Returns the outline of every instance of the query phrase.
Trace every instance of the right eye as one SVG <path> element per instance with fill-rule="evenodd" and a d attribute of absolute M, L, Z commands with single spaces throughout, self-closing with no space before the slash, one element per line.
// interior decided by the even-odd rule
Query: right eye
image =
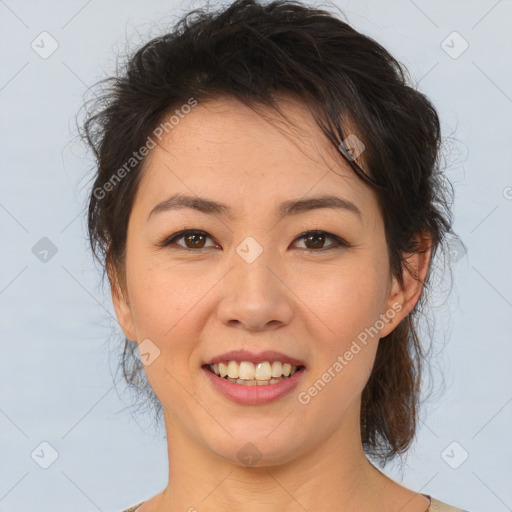
<path fill-rule="evenodd" d="M 186 250 L 200 250 L 206 248 L 204 244 L 206 239 L 211 237 L 205 232 L 201 230 L 195 230 L 189 229 L 187 230 L 183 230 L 168 237 L 167 237 L 156 245 L 163 247 L 168 247 L 175 243 L 179 240 L 183 239 L 186 245 L 177 244 L 182 248 Z M 208 247 L 217 247 L 214 243 L 213 245 Z"/>

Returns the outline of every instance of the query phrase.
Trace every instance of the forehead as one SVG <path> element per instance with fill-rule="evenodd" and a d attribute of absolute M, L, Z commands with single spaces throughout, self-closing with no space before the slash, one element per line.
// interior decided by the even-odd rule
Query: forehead
<path fill-rule="evenodd" d="M 136 201 L 149 204 L 164 200 L 171 193 L 181 192 L 190 195 L 206 196 L 231 205 L 233 211 L 242 213 L 258 204 L 281 203 L 287 199 L 328 194 L 336 194 L 358 204 L 369 215 L 377 203 L 373 191 L 357 176 L 324 135 L 305 106 L 289 97 L 279 101 L 286 119 L 270 108 L 258 108 L 258 112 L 233 98 L 220 98 L 196 105 L 173 126 L 146 158 Z"/>

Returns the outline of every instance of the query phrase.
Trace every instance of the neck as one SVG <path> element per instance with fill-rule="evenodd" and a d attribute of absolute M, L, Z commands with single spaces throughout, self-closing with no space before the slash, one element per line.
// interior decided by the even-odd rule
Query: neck
<path fill-rule="evenodd" d="M 169 454 L 169 485 L 160 495 L 154 510 L 179 511 L 239 512 L 260 512 L 263 504 L 265 512 L 291 512 L 318 509 L 321 503 L 324 510 L 336 510 L 340 512 L 375 510 L 382 508 L 382 498 L 392 481 L 374 467 L 367 459 L 362 448 L 359 426 L 359 408 L 356 403 L 341 427 L 331 434 L 328 439 L 321 439 L 296 456 L 288 456 L 287 460 L 271 461 L 263 456 L 254 466 L 245 466 L 236 459 L 236 453 L 232 461 L 216 454 L 166 418 Z"/>

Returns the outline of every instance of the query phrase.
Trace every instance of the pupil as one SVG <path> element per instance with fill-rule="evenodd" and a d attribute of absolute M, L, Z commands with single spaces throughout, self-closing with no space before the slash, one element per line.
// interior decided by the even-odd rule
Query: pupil
<path fill-rule="evenodd" d="M 314 248 L 322 248 L 324 236 L 320 234 L 314 234 L 308 236 L 308 240 L 317 240 L 317 242 L 313 242 Z M 320 241 L 319 243 L 318 241 L 319 239 Z"/>
<path fill-rule="evenodd" d="M 198 241 L 193 239 L 197 238 L 196 237 L 204 238 L 203 235 L 199 234 L 192 234 L 187 237 L 187 239 L 188 241 L 194 240 L 193 242 L 192 243 L 194 247 L 198 247 L 198 246 L 196 242 Z M 202 248 L 202 245 L 199 245 L 200 248 Z"/>

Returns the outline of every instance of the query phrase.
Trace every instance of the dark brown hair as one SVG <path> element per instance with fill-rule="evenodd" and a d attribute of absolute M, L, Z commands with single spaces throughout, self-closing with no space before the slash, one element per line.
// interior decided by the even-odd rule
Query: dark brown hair
<path fill-rule="evenodd" d="M 431 238 L 433 256 L 452 228 L 449 201 L 451 191 L 439 170 L 441 139 L 438 115 L 429 100 L 411 85 L 406 70 L 379 44 L 330 13 L 293 0 L 259 3 L 253 0 L 238 0 L 213 12 L 197 9 L 187 14 L 167 33 L 150 41 L 128 58 L 124 67 L 113 77 L 101 82 L 100 94 L 84 124 L 84 134 L 96 157 L 97 171 L 88 204 L 88 230 L 93 253 L 104 266 L 111 281 L 122 275 L 128 221 L 141 173 L 143 160 L 126 169 L 126 163 L 142 147 L 165 116 L 193 98 L 199 102 L 226 96 L 235 98 L 252 108 L 267 107 L 280 111 L 276 94 L 286 94 L 299 100 L 310 108 L 319 127 L 356 174 L 376 191 L 383 216 L 391 271 L 401 281 L 406 254 L 422 250 L 421 238 Z M 361 433 L 365 452 L 383 464 L 406 451 L 415 436 L 422 370 L 425 354 L 417 333 L 417 317 L 425 298 L 423 294 L 412 312 L 379 345 L 374 366 L 362 396 Z M 122 366 L 124 377 L 161 411 L 161 405 L 149 386 L 139 359 L 133 354 L 138 344 L 125 338 Z M 350 158 L 343 143 L 349 134 L 349 121 L 365 145 L 364 158 Z M 122 179 L 111 180 L 123 166 Z"/>

